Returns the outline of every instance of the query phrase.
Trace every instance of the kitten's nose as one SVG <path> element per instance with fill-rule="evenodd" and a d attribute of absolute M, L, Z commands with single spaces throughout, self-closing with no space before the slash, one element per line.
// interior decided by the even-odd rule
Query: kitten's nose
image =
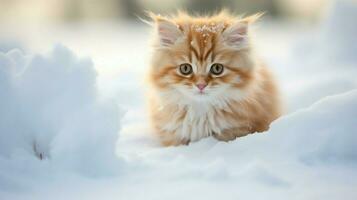
<path fill-rule="evenodd" d="M 204 83 L 200 83 L 196 85 L 199 89 L 201 91 L 208 85 Z"/>

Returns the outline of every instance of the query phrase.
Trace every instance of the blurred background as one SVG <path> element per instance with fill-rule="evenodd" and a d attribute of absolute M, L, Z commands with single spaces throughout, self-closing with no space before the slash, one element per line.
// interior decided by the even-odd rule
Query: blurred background
<path fill-rule="evenodd" d="M 315 22 L 320 18 L 330 1 L 328 0 L 219 0 L 221 1 L 213 0 L 0 0 L 0 22 L 13 23 L 60 23 L 106 21 L 118 21 L 122 20 L 137 21 L 138 16 L 143 17 L 145 9 L 163 14 L 170 13 L 178 9 L 182 9 L 197 13 L 210 13 L 224 8 L 228 8 L 237 13 L 249 14 L 261 11 L 266 11 L 267 15 L 275 18 L 299 20 L 309 22 Z"/>
<path fill-rule="evenodd" d="M 67 47 L 80 57 L 89 57 L 93 62 L 98 74 L 97 83 L 99 90 L 103 96 L 116 99 L 119 104 L 139 110 L 138 105 L 145 105 L 134 101 L 144 98 L 142 88 L 145 88 L 144 77 L 150 58 L 150 36 L 152 32 L 151 27 L 141 21 L 140 18 L 146 19 L 145 11 L 152 11 L 159 14 L 171 14 L 180 9 L 197 14 L 210 14 L 225 8 L 237 14 L 249 15 L 258 12 L 266 13 L 254 28 L 257 36 L 255 43 L 257 51 L 273 70 L 282 83 L 283 95 L 287 95 L 289 112 L 309 105 L 325 95 L 345 91 L 350 87 L 336 87 L 332 93 L 319 90 L 303 100 L 297 96 L 304 95 L 308 84 L 306 72 L 315 68 L 309 66 L 323 66 L 327 63 L 332 66 L 350 60 L 354 63 L 356 59 L 353 52 L 357 52 L 357 45 L 353 38 L 357 31 L 355 17 L 357 0 L 208 0 L 0 0 L 0 51 L 6 52 L 14 48 L 18 49 L 27 54 L 49 52 L 57 43 Z M 130 98 L 120 98 L 120 93 L 124 93 Z M 311 81 L 315 81 L 314 71 Z"/>
<path fill-rule="evenodd" d="M 151 11 L 161 14 L 171 14 L 180 9 L 197 14 L 210 14 L 225 8 L 237 14 L 249 15 L 258 12 L 267 12 L 262 21 L 271 22 L 269 26 L 262 28 L 263 31 L 273 30 L 280 38 L 282 33 L 289 35 L 297 29 L 301 30 L 308 29 L 321 22 L 333 3 L 331 0 L 213 0 L 0 0 L 0 50 L 5 51 L 17 48 L 30 52 L 40 52 L 47 51 L 55 44 L 63 44 L 82 56 L 89 56 L 95 61 L 96 67 L 103 66 L 108 67 L 121 68 L 128 64 L 124 61 L 127 56 L 117 56 L 120 54 L 125 55 L 126 51 L 131 50 L 133 46 L 142 46 L 146 52 L 145 47 L 149 38 L 150 31 L 148 26 L 138 18 L 146 18 L 145 11 Z"/>

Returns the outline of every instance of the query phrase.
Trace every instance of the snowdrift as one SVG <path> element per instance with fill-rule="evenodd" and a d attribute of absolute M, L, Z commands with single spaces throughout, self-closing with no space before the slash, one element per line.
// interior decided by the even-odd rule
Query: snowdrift
<path fill-rule="evenodd" d="M 96 74 L 92 62 L 88 59 L 79 59 L 71 52 L 63 46 L 57 46 L 47 55 L 24 55 L 17 49 L 0 54 L 0 89 L 1 93 L 0 116 L 0 156 L 4 159 L 16 159 L 20 158 L 33 160 L 31 162 L 38 162 L 51 160 L 56 167 L 63 168 L 69 168 L 90 175 L 105 173 L 111 173 L 106 171 L 114 166 L 115 155 L 114 151 L 119 127 L 119 112 L 117 106 L 112 102 L 101 102 L 97 96 L 96 81 Z"/>

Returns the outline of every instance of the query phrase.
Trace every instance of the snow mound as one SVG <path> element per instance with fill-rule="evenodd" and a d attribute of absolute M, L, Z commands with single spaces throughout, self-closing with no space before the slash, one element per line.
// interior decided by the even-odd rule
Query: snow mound
<path fill-rule="evenodd" d="M 90 59 L 79 59 L 70 51 L 62 46 L 57 46 L 47 55 L 24 55 L 20 50 L 12 50 L 6 53 L 0 53 L 0 97 L 1 101 L 0 108 L 0 157 L 10 159 L 25 158 L 39 162 L 48 160 L 59 168 L 68 168 L 89 175 L 95 175 L 108 171 L 115 166 L 116 159 L 115 154 L 115 148 L 119 126 L 119 113 L 115 103 L 102 101 L 98 98 L 96 86 L 96 72 Z"/>

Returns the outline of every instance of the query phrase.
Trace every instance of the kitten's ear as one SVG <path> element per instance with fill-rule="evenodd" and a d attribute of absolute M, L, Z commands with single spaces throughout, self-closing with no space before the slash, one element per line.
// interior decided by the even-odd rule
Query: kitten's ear
<path fill-rule="evenodd" d="M 160 45 L 163 47 L 170 47 L 170 46 L 175 44 L 177 40 L 181 38 L 183 35 L 183 33 L 178 25 L 168 19 L 165 18 L 158 15 L 152 14 L 150 14 L 151 18 L 154 20 L 156 29 L 159 39 Z"/>
<path fill-rule="evenodd" d="M 238 50 L 248 47 L 248 31 L 250 24 L 254 23 L 257 20 L 263 15 L 263 13 L 259 13 L 239 20 L 226 28 L 223 32 L 222 34 L 225 44 Z"/>
<path fill-rule="evenodd" d="M 248 24 L 240 22 L 236 22 L 236 23 L 231 25 L 225 30 L 224 31 L 222 35 L 223 37 L 224 42 L 227 46 L 232 47 L 238 50 L 246 47 L 248 43 Z"/>

